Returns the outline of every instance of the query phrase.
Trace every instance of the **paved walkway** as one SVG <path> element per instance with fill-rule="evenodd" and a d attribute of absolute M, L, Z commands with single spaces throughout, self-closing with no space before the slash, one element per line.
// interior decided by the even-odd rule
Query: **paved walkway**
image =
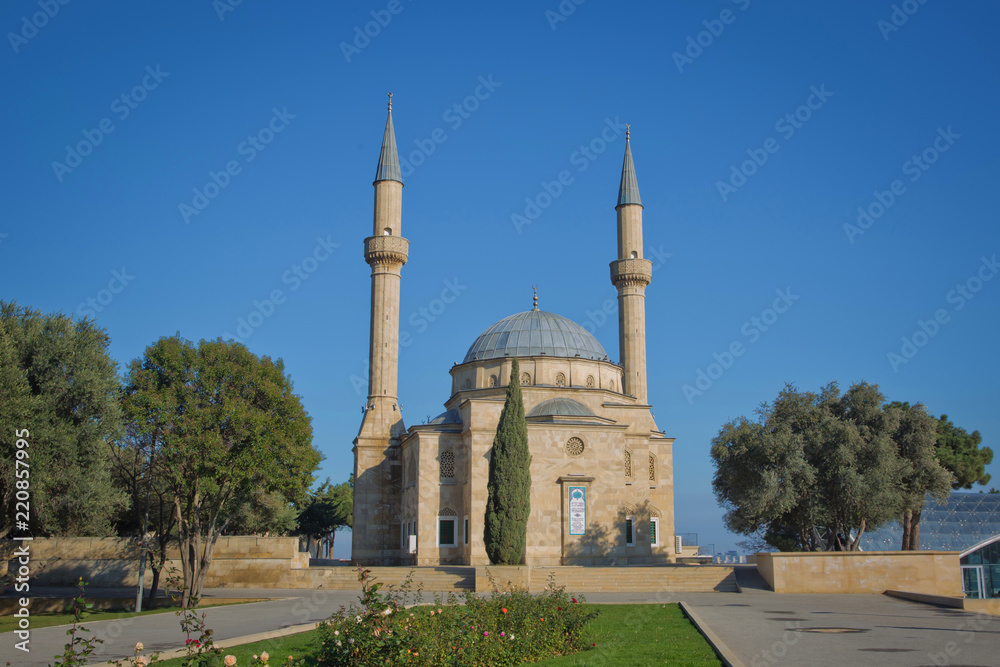
<path fill-rule="evenodd" d="M 585 595 L 589 603 L 654 603 L 683 602 L 728 649 L 733 664 L 760 667 L 773 665 L 810 666 L 876 665 L 880 667 L 937 665 L 1000 666 L 1000 617 L 977 615 L 958 610 L 904 601 L 879 595 L 777 595 L 764 588 L 754 572 L 741 569 L 739 576 L 744 593 L 676 593 L 672 594 L 596 593 Z M 207 623 L 219 641 L 322 620 L 341 607 L 357 600 L 357 591 L 217 589 L 206 591 L 205 605 L 214 597 L 283 597 L 287 599 L 207 609 Z M 129 655 L 136 641 L 143 641 L 147 652 L 180 648 L 184 640 L 175 613 L 164 613 L 132 619 L 87 624 L 92 631 L 105 639 L 92 663 Z M 32 630 L 30 655 L 15 650 L 13 633 L 0 634 L 0 666 L 8 660 L 16 667 L 42 667 L 51 663 L 66 641 L 65 627 Z"/>

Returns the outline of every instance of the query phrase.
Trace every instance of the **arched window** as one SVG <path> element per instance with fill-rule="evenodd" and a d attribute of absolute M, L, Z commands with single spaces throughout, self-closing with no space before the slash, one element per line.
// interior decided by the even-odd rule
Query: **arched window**
<path fill-rule="evenodd" d="M 556 376 L 556 386 L 561 387 L 566 387 L 566 376 L 562 372 L 558 372 Z"/>
<path fill-rule="evenodd" d="M 467 390 L 472 388 L 472 383 L 471 379 L 467 378 L 464 383 L 463 388 Z"/>
<path fill-rule="evenodd" d="M 631 253 L 630 257 L 634 259 L 634 258 L 638 258 L 638 255 L 636 251 L 631 251 Z"/>
<path fill-rule="evenodd" d="M 496 375 L 490 375 L 489 382 L 489 386 L 491 387 L 495 387 L 497 386 L 497 382 L 498 380 Z"/>
<path fill-rule="evenodd" d="M 392 235 L 392 229 L 388 227 L 385 227 L 383 231 L 383 235 L 388 236 L 388 235 Z"/>
<path fill-rule="evenodd" d="M 531 385 L 531 378 L 529 372 L 522 372 L 520 380 L 521 385 Z"/>
<path fill-rule="evenodd" d="M 630 481 L 632 480 L 632 455 L 631 451 L 626 449 L 624 455 L 624 466 L 625 468 L 624 475 L 627 480 Z"/>
<path fill-rule="evenodd" d="M 649 454 L 648 461 L 648 472 L 649 482 L 655 483 L 656 479 L 655 464 L 655 459 L 653 454 Z"/>
<path fill-rule="evenodd" d="M 440 456 L 440 477 L 443 479 L 453 479 L 455 476 L 455 456 L 453 452 L 449 451 L 445 451 Z"/>
<path fill-rule="evenodd" d="M 593 376 L 592 375 L 588 375 L 585 382 L 587 388 L 594 388 L 595 384 L 595 381 Z"/>

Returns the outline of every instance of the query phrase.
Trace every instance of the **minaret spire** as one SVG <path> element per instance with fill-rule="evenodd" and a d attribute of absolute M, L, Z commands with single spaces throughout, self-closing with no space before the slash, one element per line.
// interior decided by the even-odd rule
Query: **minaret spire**
<path fill-rule="evenodd" d="M 626 141 L 626 146 L 618 198 L 618 206 L 626 204 L 636 204 L 641 206 L 641 201 L 630 146 L 630 130 L 627 124 Z"/>
<path fill-rule="evenodd" d="M 626 146 L 616 211 L 617 217 L 618 259 L 610 263 L 612 283 L 616 286 L 619 296 L 619 324 L 620 362 L 623 368 L 624 392 L 633 396 L 642 404 L 647 404 L 646 352 L 645 341 L 645 288 L 651 281 L 652 263 L 643 258 L 642 209 L 630 145 L 630 130 L 627 125 Z"/>
<path fill-rule="evenodd" d="M 397 150 L 392 119 L 392 93 L 389 92 L 388 113 L 376 175 L 375 182 L 390 180 L 402 183 L 402 179 Z"/>

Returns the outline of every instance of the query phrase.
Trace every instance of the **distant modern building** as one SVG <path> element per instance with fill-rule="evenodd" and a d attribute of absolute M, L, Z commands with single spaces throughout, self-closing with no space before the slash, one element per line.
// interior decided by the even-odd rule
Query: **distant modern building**
<path fill-rule="evenodd" d="M 931 498 L 926 501 L 920 523 L 920 550 L 960 551 L 965 596 L 972 598 L 1000 598 L 1000 494 L 952 492 L 945 504 L 938 503 Z M 894 522 L 874 531 L 866 532 L 860 540 L 864 551 L 891 551 L 900 549 L 902 541 L 902 527 Z"/>
<path fill-rule="evenodd" d="M 483 538 L 489 458 L 514 359 L 518 360 L 527 424 L 532 483 L 525 560 L 528 565 L 663 563 L 675 561 L 672 442 L 656 425 L 647 400 L 645 289 L 651 283 L 652 263 L 643 257 L 642 212 L 628 131 L 617 203 L 617 245 L 609 276 L 618 293 L 620 363 L 613 362 L 595 337 L 576 322 L 538 308 L 537 293 L 532 309 L 500 319 L 473 341 L 461 362 L 451 367 L 452 387 L 442 414 L 425 425 L 404 426 L 397 397 L 401 268 L 407 262 L 409 241 L 401 236 L 402 183 L 390 105 L 376 176 L 373 233 L 364 241 L 366 262 L 371 266 L 371 300 L 369 393 L 360 430 L 354 442 L 355 464 L 353 558 L 359 564 L 488 565 Z M 488 252 L 488 238 L 476 238 L 474 228 L 459 229 L 475 252 Z M 423 261 L 443 263 L 446 257 L 433 257 L 433 239 L 425 240 Z M 613 239 L 615 228 L 609 225 L 607 240 Z M 569 245 L 559 252 L 573 256 Z"/>

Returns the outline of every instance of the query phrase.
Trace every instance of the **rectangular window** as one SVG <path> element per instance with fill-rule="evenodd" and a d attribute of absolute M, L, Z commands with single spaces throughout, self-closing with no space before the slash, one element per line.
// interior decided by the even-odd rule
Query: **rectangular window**
<path fill-rule="evenodd" d="M 625 530 L 626 546 L 634 546 L 635 540 L 634 541 L 635 534 L 634 536 L 635 517 L 628 516 L 625 520 Z"/>
<path fill-rule="evenodd" d="M 659 540 L 658 525 L 659 519 L 654 517 L 650 519 L 650 542 L 652 546 L 659 546 Z"/>
<path fill-rule="evenodd" d="M 467 545 L 469 544 L 469 521 L 468 517 L 464 517 L 464 544 Z"/>
<path fill-rule="evenodd" d="M 455 517 L 438 517 L 439 524 L 438 529 L 438 547 L 452 547 L 456 546 L 456 525 L 457 521 Z"/>

